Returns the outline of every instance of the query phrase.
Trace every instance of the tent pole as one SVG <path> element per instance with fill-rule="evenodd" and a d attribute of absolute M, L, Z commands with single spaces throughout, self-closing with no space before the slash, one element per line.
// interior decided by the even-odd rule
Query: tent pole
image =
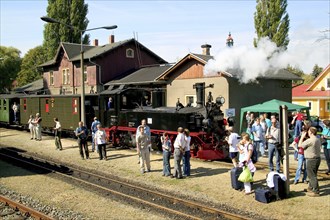
<path fill-rule="evenodd" d="M 290 191 L 290 184 L 289 165 L 289 149 L 288 136 L 289 138 L 288 131 L 288 109 L 286 105 L 282 105 L 281 107 L 280 105 L 280 110 L 282 118 L 280 118 L 282 131 L 280 131 L 282 134 L 282 146 L 284 149 L 285 155 L 283 159 L 283 172 L 286 177 L 286 195 L 289 195 Z"/>

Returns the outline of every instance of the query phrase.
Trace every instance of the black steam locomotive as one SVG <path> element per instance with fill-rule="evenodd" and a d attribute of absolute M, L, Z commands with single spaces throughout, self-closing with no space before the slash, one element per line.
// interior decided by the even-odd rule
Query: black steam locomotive
<path fill-rule="evenodd" d="M 107 109 L 105 118 L 107 130 L 114 145 L 125 146 L 131 145 L 135 147 L 135 139 L 134 137 L 136 130 L 142 119 L 145 119 L 150 127 L 153 138 L 153 148 L 159 148 L 159 138 L 165 131 L 169 133 L 173 141 L 177 133 L 177 127 L 189 128 L 191 137 L 192 137 L 191 146 L 191 152 L 192 156 L 210 160 L 223 159 L 228 156 L 228 148 L 224 140 L 225 132 L 225 123 L 221 109 L 220 109 L 224 102 L 224 97 L 217 97 L 214 103 L 212 97 L 207 98 L 209 99 L 205 103 L 205 83 L 197 83 L 193 86 L 196 90 L 197 102 L 197 107 L 186 106 L 185 108 L 178 100 L 176 107 L 164 107 L 165 99 L 165 95 L 160 90 L 146 91 L 147 90 L 128 89 L 111 94 L 115 104 L 113 109 Z M 152 97 L 152 104 L 148 106 L 148 101 L 144 102 L 144 97 Z M 214 87 L 212 84 L 207 87 Z M 130 108 L 134 104 L 135 108 Z"/>

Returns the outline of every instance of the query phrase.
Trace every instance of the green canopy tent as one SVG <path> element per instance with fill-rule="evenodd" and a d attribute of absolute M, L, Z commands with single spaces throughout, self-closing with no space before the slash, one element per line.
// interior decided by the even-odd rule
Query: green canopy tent
<path fill-rule="evenodd" d="M 274 99 L 269 101 L 254 105 L 242 108 L 241 107 L 240 122 L 240 129 L 242 133 L 242 124 L 244 115 L 247 111 L 254 112 L 262 112 L 279 113 L 280 111 L 280 106 L 284 105 L 287 106 L 289 112 L 290 111 L 295 111 L 302 110 L 306 110 L 307 116 L 309 119 L 309 111 L 310 107 L 306 106 L 299 105 L 290 103 L 291 102 L 286 102 Z"/>

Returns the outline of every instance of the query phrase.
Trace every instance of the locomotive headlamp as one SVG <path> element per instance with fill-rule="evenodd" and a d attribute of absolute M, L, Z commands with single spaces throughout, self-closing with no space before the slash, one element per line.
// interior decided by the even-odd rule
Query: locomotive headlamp
<path fill-rule="evenodd" d="M 216 104 L 221 105 L 223 105 L 225 102 L 225 98 L 221 96 L 219 97 L 217 97 L 216 100 Z"/>

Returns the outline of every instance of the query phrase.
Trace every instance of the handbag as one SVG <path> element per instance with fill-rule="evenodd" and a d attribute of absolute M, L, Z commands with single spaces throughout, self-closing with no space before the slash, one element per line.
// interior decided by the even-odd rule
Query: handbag
<path fill-rule="evenodd" d="M 280 158 L 282 158 L 286 155 L 283 147 L 282 144 L 278 143 L 277 145 L 276 143 L 276 147 L 278 151 Z"/>
<path fill-rule="evenodd" d="M 247 166 L 244 166 L 243 171 L 239 176 L 238 180 L 241 182 L 245 182 L 243 183 L 249 182 L 253 182 L 253 178 L 252 174 L 250 170 Z"/>

